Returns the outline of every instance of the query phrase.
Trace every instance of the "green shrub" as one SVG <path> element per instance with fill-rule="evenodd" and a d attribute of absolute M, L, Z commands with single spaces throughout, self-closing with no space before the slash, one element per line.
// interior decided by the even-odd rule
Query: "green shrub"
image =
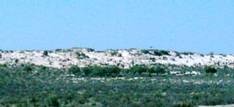
<path fill-rule="evenodd" d="M 89 76 L 107 76 L 108 74 L 108 70 L 102 67 L 98 66 L 92 66 L 90 67 L 91 71 L 91 75 Z"/>
<path fill-rule="evenodd" d="M 158 74 L 162 74 L 166 73 L 166 70 L 164 68 L 160 67 L 156 67 L 155 70 L 156 73 Z"/>
<path fill-rule="evenodd" d="M 78 69 L 80 69 L 79 72 L 80 72 L 85 75 L 82 76 L 89 76 L 93 77 L 97 76 L 98 77 L 106 77 L 106 76 L 110 77 L 114 77 L 118 76 L 121 71 L 121 69 L 119 67 L 115 66 L 107 66 L 103 67 L 95 65 L 94 66 L 90 66 L 81 68 Z M 78 68 L 70 68 L 69 72 L 70 71 L 78 72 L 77 71 L 79 70 L 77 70 Z"/>
<path fill-rule="evenodd" d="M 14 62 L 17 63 L 19 62 L 19 59 L 15 59 Z"/>
<path fill-rule="evenodd" d="M 43 56 L 48 56 L 49 54 L 49 52 L 45 50 L 44 52 L 43 50 Z"/>
<path fill-rule="evenodd" d="M 3 67 L 3 68 L 8 66 L 6 65 L 8 64 L 0 64 L 0 68 Z"/>
<path fill-rule="evenodd" d="M 33 69 L 32 65 L 21 65 L 23 66 L 23 70 L 27 72 L 29 72 L 33 70 Z"/>
<path fill-rule="evenodd" d="M 194 53 L 192 52 L 183 52 L 180 54 L 189 55 L 194 55 Z"/>
<path fill-rule="evenodd" d="M 81 80 L 77 80 L 68 76 L 64 78 L 68 70 L 45 67 L 41 66 L 31 65 L 32 72 L 24 73 L 25 65 L 20 66 L 18 65 L 8 65 L 4 68 L 0 67 L 0 106 L 4 107 L 65 107 L 96 106 L 100 107 L 105 106 L 113 106 L 140 107 L 144 106 L 169 107 L 188 107 L 200 105 L 212 105 L 233 104 L 234 92 L 233 76 L 220 75 L 222 78 L 209 78 L 208 80 L 203 76 L 188 76 L 184 75 L 178 76 L 160 76 L 152 78 L 145 77 L 134 79 L 126 77 L 127 78 L 121 79 L 111 78 L 105 77 L 105 79 L 94 79 L 87 77 L 82 78 Z M 127 71 L 131 71 L 128 69 L 123 69 L 112 66 L 99 67 L 97 66 L 92 66 L 88 67 L 80 68 L 81 72 L 85 72 L 85 68 L 88 72 L 89 76 L 95 75 L 94 71 L 102 74 L 97 75 L 108 76 L 112 76 Z M 138 65 L 137 67 L 146 69 L 147 72 L 156 73 L 156 69 L 161 68 L 167 71 L 167 69 L 174 70 L 179 70 L 184 69 L 187 71 L 193 70 L 198 68 L 174 66 L 170 65 L 156 65 L 149 67 Z M 222 72 L 234 75 L 233 68 L 229 68 L 218 68 L 220 74 Z M 201 84 L 197 84 L 196 81 L 205 81 Z M 199 68 L 201 72 L 205 68 Z M 188 82 L 183 82 L 183 80 L 190 81 Z M 221 80 L 220 84 L 216 83 Z M 75 69 L 79 69 L 76 65 Z M 24 75 L 19 75 L 20 73 Z"/>
<path fill-rule="evenodd" d="M 160 56 L 165 55 L 169 55 L 169 51 L 161 50 L 157 50 L 159 51 L 154 51 L 154 55 Z"/>
<path fill-rule="evenodd" d="M 145 50 L 146 49 L 140 51 L 145 54 L 149 54 L 159 56 L 165 55 L 169 55 L 169 51 L 161 50 L 157 50 L 155 49 Z"/>
<path fill-rule="evenodd" d="M 207 67 L 205 67 L 205 72 L 208 73 L 216 73 L 217 71 L 218 70 L 213 67 L 209 66 Z"/>
<path fill-rule="evenodd" d="M 149 54 L 149 50 L 144 50 L 146 49 L 140 51 L 144 54 Z"/>
<path fill-rule="evenodd" d="M 81 72 L 83 72 L 85 76 L 89 76 L 92 72 L 92 69 L 89 67 L 83 67 L 82 69 L 81 67 Z"/>
<path fill-rule="evenodd" d="M 82 73 L 79 67 L 74 65 L 72 66 L 68 69 L 68 71 L 69 73 L 77 75 L 81 75 Z"/>
<path fill-rule="evenodd" d="M 88 56 L 82 52 L 76 52 L 77 58 L 80 59 L 85 59 L 90 57 Z"/>
<path fill-rule="evenodd" d="M 129 69 L 131 73 L 132 72 L 135 74 L 141 74 L 145 72 L 147 72 L 147 67 L 146 67 L 142 65 L 135 65 Z"/>
<path fill-rule="evenodd" d="M 112 77 L 118 76 L 121 71 L 121 69 L 119 67 L 115 66 L 108 66 L 107 68 L 109 75 L 107 76 L 114 76 Z"/>
<path fill-rule="evenodd" d="M 48 106 L 51 107 L 59 107 L 60 105 L 59 104 L 59 100 L 58 96 L 54 95 L 50 95 L 46 98 Z"/>
<path fill-rule="evenodd" d="M 155 67 L 147 68 L 147 72 L 151 75 L 152 74 L 157 74 L 157 75 L 166 73 L 166 72 L 165 68 L 164 68 L 160 66 L 153 66 Z"/>

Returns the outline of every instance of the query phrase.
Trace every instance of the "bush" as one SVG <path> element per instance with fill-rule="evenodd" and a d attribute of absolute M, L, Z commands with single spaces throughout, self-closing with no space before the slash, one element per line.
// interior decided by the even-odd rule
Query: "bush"
<path fill-rule="evenodd" d="M 82 73 L 79 67 L 74 65 L 72 66 L 68 69 L 68 71 L 69 73 L 77 75 L 81 75 Z"/>
<path fill-rule="evenodd" d="M 146 67 L 142 65 L 135 65 L 129 69 L 131 73 L 132 71 L 134 74 L 138 73 L 136 74 L 141 74 L 145 72 L 147 72 L 147 67 Z"/>
<path fill-rule="evenodd" d="M 165 55 L 169 55 L 169 51 L 160 50 L 158 51 L 154 51 L 154 54 L 160 56 Z"/>
<path fill-rule="evenodd" d="M 108 66 L 107 68 L 109 75 L 107 76 L 115 76 L 113 77 L 120 75 L 118 74 L 122 71 L 121 70 L 119 67 L 115 66 Z"/>
<path fill-rule="evenodd" d="M 169 55 L 169 51 L 161 50 L 157 50 L 151 49 L 153 50 L 141 50 L 141 52 L 145 54 L 149 54 L 159 56 L 165 55 Z"/>
<path fill-rule="evenodd" d="M 183 52 L 180 54 L 189 55 L 194 55 L 194 53 L 192 52 Z"/>
<path fill-rule="evenodd" d="M 54 95 L 50 95 L 46 98 L 48 106 L 51 107 L 59 107 L 59 100 L 58 96 Z"/>
<path fill-rule="evenodd" d="M 77 52 L 76 51 L 77 59 L 85 59 L 90 57 L 85 54 L 81 52 Z"/>
<path fill-rule="evenodd" d="M 43 56 L 48 56 L 48 54 L 49 56 L 48 51 L 44 50 L 46 51 L 43 51 Z"/>
<path fill-rule="evenodd" d="M 104 67 L 96 66 L 91 66 L 83 68 L 82 68 L 84 73 L 85 73 L 86 76 L 101 76 L 99 77 L 107 76 L 111 76 L 113 77 L 118 76 L 119 72 L 120 74 L 121 69 L 115 66 L 108 66 Z"/>
<path fill-rule="evenodd" d="M 3 68 L 8 66 L 5 64 L 0 64 L 0 68 L 3 67 Z"/>
<path fill-rule="evenodd" d="M 147 50 L 142 50 L 140 51 L 144 54 L 149 54 L 149 51 Z"/>
<path fill-rule="evenodd" d="M 155 72 L 158 74 L 162 74 L 166 73 L 166 70 L 164 68 L 160 67 L 156 67 Z"/>
<path fill-rule="evenodd" d="M 29 72 L 33 70 L 33 69 L 32 65 L 23 65 L 23 70 L 27 72 Z"/>
<path fill-rule="evenodd" d="M 107 76 L 108 74 L 107 68 L 106 70 L 105 68 L 98 66 L 92 66 L 90 67 L 91 71 L 90 77 L 91 76 Z"/>
<path fill-rule="evenodd" d="M 209 67 L 211 66 L 207 67 L 206 66 L 205 71 L 207 73 L 216 73 L 218 71 L 213 67 Z"/>
<path fill-rule="evenodd" d="M 153 73 L 156 73 L 157 75 L 166 73 L 166 70 L 162 67 L 156 66 L 158 67 L 154 67 L 150 68 L 147 70 L 150 75 Z"/>
<path fill-rule="evenodd" d="M 0 67 L 0 106 L 4 107 L 63 107 L 98 106 L 125 106 L 129 107 L 134 106 L 144 106 L 149 107 L 153 106 L 162 107 L 188 107 L 200 105 L 210 105 L 233 104 L 234 92 L 233 76 L 229 77 L 225 75 L 220 78 L 210 78 L 208 80 L 203 76 L 170 76 L 159 76 L 156 78 L 143 78 L 131 79 L 133 78 L 115 79 L 111 78 L 99 79 L 82 78 L 82 80 L 78 80 L 68 77 L 63 77 L 68 73 L 63 69 L 59 69 L 40 66 L 30 65 L 32 69 L 32 72 L 25 73 L 23 70 L 26 65 L 18 66 L 20 65 L 8 66 L 5 68 Z M 128 69 L 123 69 L 112 66 L 101 67 L 95 66 L 80 68 L 83 74 L 84 69 L 88 71 L 88 74 L 92 74 L 93 70 L 101 70 L 107 75 L 113 75 L 126 70 L 131 71 Z M 187 71 L 195 69 L 193 68 L 181 67 L 169 65 L 165 66 L 161 65 L 155 65 L 150 68 L 138 65 L 137 67 L 146 69 L 149 72 L 156 73 L 157 69 L 172 70 L 179 70 L 184 69 Z M 233 75 L 233 68 L 218 68 L 219 72 L 224 72 Z M 195 81 L 203 81 L 206 83 L 199 84 L 192 82 Z M 75 66 L 70 68 L 71 70 L 75 68 L 75 72 L 79 67 Z M 191 81 L 190 83 L 182 82 L 182 80 Z M 220 84 L 216 83 L 220 80 L 224 82 Z M 224 77 L 227 81 L 223 81 Z M 204 67 L 199 70 L 204 70 Z M 214 81 L 214 82 L 210 83 L 209 81 Z"/>

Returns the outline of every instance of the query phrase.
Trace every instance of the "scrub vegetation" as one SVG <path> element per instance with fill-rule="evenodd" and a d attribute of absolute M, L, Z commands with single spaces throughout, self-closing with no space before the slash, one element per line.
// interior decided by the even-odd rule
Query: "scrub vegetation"
<path fill-rule="evenodd" d="M 3 107 L 144 107 L 191 107 L 199 105 L 234 104 L 234 69 L 226 67 L 219 68 L 211 67 L 190 67 L 186 66 L 164 65 L 157 64 L 149 66 L 139 65 L 134 66 L 128 69 L 124 69 L 113 66 L 94 66 L 82 67 L 72 66 L 68 69 L 64 69 L 50 68 L 42 66 L 37 66 L 29 64 L 24 64 L 20 65 L 0 65 L 0 106 Z"/>

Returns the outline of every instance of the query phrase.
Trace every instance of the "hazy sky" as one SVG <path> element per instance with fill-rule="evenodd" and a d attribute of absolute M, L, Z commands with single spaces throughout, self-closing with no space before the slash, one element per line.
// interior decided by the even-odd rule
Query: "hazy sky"
<path fill-rule="evenodd" d="M 82 47 L 88 47 L 98 49 L 121 48 L 149 48 L 151 45 L 153 48 L 185 51 L 226 53 L 234 53 L 234 0 L 0 0 L 0 49 L 50 49 L 59 48 Z"/>

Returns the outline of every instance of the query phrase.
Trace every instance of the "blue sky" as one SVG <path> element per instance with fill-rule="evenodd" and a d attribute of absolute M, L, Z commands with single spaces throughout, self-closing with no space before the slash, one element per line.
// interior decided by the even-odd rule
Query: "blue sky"
<path fill-rule="evenodd" d="M 166 49 L 182 51 L 191 51 L 209 53 L 209 52 L 222 53 L 234 53 L 234 0 L 0 0 L 0 49 L 10 49 L 14 50 L 29 49 L 50 49 L 59 48 L 82 47 L 88 47 L 100 50 L 114 48 L 147 48 L 151 47 L 161 49 Z"/>

